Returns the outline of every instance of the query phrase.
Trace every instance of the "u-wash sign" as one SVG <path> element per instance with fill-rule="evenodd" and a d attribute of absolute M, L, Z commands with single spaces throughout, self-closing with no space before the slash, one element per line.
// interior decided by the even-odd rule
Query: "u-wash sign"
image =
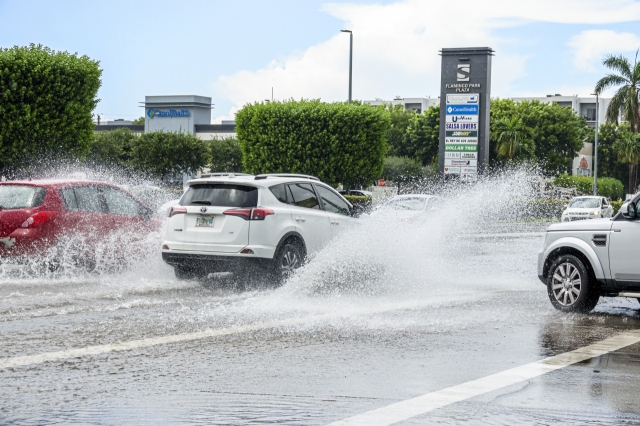
<path fill-rule="evenodd" d="M 191 117 L 190 111 L 186 109 L 176 110 L 170 109 L 172 110 L 167 110 L 149 109 L 147 112 L 147 116 L 151 119 L 155 117 Z"/>

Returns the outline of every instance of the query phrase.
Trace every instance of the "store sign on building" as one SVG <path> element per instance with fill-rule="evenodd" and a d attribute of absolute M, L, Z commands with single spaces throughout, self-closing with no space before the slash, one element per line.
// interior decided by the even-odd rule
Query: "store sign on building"
<path fill-rule="evenodd" d="M 149 109 L 147 112 L 147 116 L 151 119 L 155 117 L 190 117 L 191 115 L 190 111 L 186 109 L 176 110 L 170 109 L 172 110 L 167 110 Z"/>

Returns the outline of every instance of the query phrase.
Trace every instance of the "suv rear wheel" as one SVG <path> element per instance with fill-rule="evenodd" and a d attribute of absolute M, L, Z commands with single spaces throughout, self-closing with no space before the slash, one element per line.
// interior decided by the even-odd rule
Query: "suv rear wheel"
<path fill-rule="evenodd" d="M 549 297 L 551 302 L 555 308 L 563 312 L 570 313 L 588 313 L 595 307 L 599 299 L 599 288 L 588 272 L 583 262 L 575 256 L 571 255 L 562 255 L 555 260 L 549 269 L 547 280 L 547 288 Z"/>
<path fill-rule="evenodd" d="M 300 244 L 294 241 L 290 241 L 284 244 L 283 244 L 274 257 L 274 264 L 273 266 L 276 279 L 279 285 L 304 263 L 304 253 L 300 246 Z"/>

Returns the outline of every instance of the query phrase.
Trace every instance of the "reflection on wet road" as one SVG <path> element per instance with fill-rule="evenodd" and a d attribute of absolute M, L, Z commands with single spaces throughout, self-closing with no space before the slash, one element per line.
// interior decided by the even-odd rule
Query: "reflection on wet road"
<path fill-rule="evenodd" d="M 153 252 L 132 269 L 120 273 L 55 277 L 17 276 L 10 271 L 0 275 L 0 360 L 96 347 L 91 353 L 73 353 L 0 369 L 0 424 L 246 424 L 251 423 L 326 424 L 587 346 L 639 327 L 640 304 L 630 299 L 603 299 L 591 315 L 561 315 L 551 306 L 534 270 L 544 224 L 465 227 L 446 215 L 428 227 L 364 226 L 344 240 L 337 240 L 280 289 L 259 282 L 244 292 L 237 292 L 214 277 L 207 282 L 178 281 Z M 640 345 L 634 345 L 404 420 L 400 424 L 585 424 L 640 423 L 635 387 L 639 373 Z M 125 344 L 117 352 L 107 345 Z"/>

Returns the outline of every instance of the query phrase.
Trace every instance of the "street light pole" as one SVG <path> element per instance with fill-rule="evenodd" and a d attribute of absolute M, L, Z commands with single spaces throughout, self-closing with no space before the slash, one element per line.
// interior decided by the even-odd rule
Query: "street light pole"
<path fill-rule="evenodd" d="M 596 100 L 595 133 L 594 147 L 593 170 L 594 171 L 593 175 L 594 179 L 593 184 L 593 193 L 595 197 L 597 194 L 597 157 L 598 140 L 599 118 L 599 94 L 595 92 Z"/>
<path fill-rule="evenodd" d="M 341 32 L 349 33 L 350 37 L 350 46 L 349 67 L 349 82 L 348 103 L 351 104 L 352 102 L 352 65 L 353 43 L 353 34 L 351 30 L 341 30 Z"/>

